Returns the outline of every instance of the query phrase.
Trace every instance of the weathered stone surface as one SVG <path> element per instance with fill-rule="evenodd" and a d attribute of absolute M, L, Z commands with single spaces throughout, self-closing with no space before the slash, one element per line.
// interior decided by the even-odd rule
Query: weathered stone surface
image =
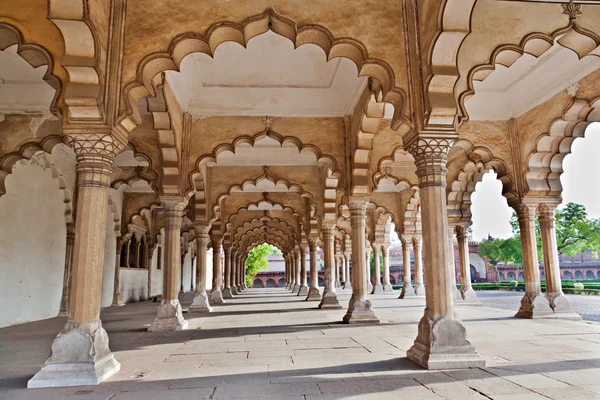
<path fill-rule="evenodd" d="M 151 325 L 147 330 L 151 332 L 158 331 L 173 331 L 182 330 L 186 328 L 188 324 L 183 318 L 181 305 L 179 300 L 172 300 L 167 302 L 164 301 L 158 308 L 156 317 Z"/>
<path fill-rule="evenodd" d="M 71 322 L 67 322 L 52 344 L 52 353 L 40 371 L 26 383 L 28 388 L 36 388 L 70 386 L 96 385 L 108 378 L 120 370 L 120 363 L 116 361 L 113 354 L 110 350 L 108 336 L 99 319 L 90 323 L 78 324 Z"/>

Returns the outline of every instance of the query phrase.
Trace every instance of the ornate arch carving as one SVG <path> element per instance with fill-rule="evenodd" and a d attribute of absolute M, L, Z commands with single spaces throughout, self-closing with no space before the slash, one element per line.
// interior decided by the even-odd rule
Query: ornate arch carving
<path fill-rule="evenodd" d="M 559 179 L 563 172 L 563 163 L 566 156 L 571 153 L 572 144 L 578 138 L 585 137 L 586 128 L 593 122 L 600 122 L 600 97 L 590 101 L 583 99 L 574 99 L 568 106 L 563 115 L 551 124 L 548 132 L 539 136 L 536 143 L 535 150 L 527 157 L 527 170 L 525 177 L 528 188 L 528 195 L 560 196 L 562 191 L 562 185 Z"/>
<path fill-rule="evenodd" d="M 47 68 L 42 79 L 55 90 L 54 96 L 49 108 L 50 112 L 61 119 L 61 112 L 58 102 L 62 92 L 62 81 L 53 73 L 54 69 L 54 61 L 52 55 L 43 47 L 35 44 L 25 43 L 23 37 L 17 28 L 7 23 L 0 23 L 0 51 L 4 51 L 9 47 L 17 45 L 17 54 L 30 64 L 34 69 L 45 65 Z"/>
<path fill-rule="evenodd" d="M 179 71 L 182 60 L 189 54 L 200 53 L 213 57 L 217 47 L 224 42 L 235 42 L 245 47 L 250 39 L 270 30 L 290 40 L 296 48 L 309 43 L 319 46 L 324 52 L 328 60 L 340 57 L 348 58 L 356 65 L 359 76 L 368 76 L 377 82 L 378 96 L 382 101 L 392 104 L 394 108 L 392 125 L 395 129 L 401 124 L 405 107 L 406 95 L 400 88 L 395 86 L 395 77 L 392 68 L 382 60 L 370 58 L 364 44 L 349 38 L 335 38 L 331 32 L 324 27 L 317 25 L 298 26 L 294 21 L 280 15 L 273 8 L 268 8 L 263 13 L 250 17 L 241 23 L 229 22 L 222 22 L 212 25 L 203 34 L 187 33 L 177 36 L 165 51 L 150 54 L 143 59 L 138 66 L 135 81 L 127 83 L 124 89 L 126 108 L 119 119 L 120 123 L 127 131 L 131 131 L 141 120 L 136 106 L 140 99 L 155 96 L 157 92 L 156 75 L 168 70 Z"/>

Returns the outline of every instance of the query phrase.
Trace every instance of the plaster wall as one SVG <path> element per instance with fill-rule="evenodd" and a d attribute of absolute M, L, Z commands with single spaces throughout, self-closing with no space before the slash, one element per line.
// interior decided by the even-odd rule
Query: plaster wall
<path fill-rule="evenodd" d="M 16 164 L 13 169 L 13 174 L 8 176 L 5 181 L 7 192 L 0 199 L 0 300 L 4 306 L 0 309 L 0 327 L 54 317 L 58 314 L 62 295 L 66 242 L 66 233 L 64 195 L 59 188 L 57 180 L 52 178 L 52 172 L 33 165 L 24 165 Z"/>
<path fill-rule="evenodd" d="M 120 287 L 121 299 L 124 303 L 135 302 L 148 299 L 148 273 L 147 269 L 129 268 L 121 268 L 120 273 Z"/>

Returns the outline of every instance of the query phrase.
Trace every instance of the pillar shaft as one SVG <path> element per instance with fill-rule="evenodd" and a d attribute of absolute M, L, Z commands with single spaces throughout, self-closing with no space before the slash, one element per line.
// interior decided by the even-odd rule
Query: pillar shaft
<path fill-rule="evenodd" d="M 181 306 L 178 298 L 180 282 L 180 272 L 182 264 L 181 259 L 181 231 L 183 212 L 185 205 L 184 199 L 179 196 L 164 196 L 160 198 L 164 209 L 165 221 L 164 258 L 165 261 L 163 271 L 163 296 L 161 304 L 157 310 L 157 315 L 150 327 L 147 329 L 150 331 L 171 331 L 185 329 L 188 323 L 183 318 Z"/>
<path fill-rule="evenodd" d="M 526 291 L 521 301 L 520 309 L 515 316 L 523 318 L 533 318 L 536 316 L 544 316 L 552 314 L 552 310 L 546 298 L 541 295 L 541 287 L 539 269 L 539 265 L 535 227 L 536 208 L 533 204 L 520 203 L 516 208 L 519 224 L 523 258 L 523 263 Z"/>
<path fill-rule="evenodd" d="M 368 291 L 371 292 L 373 289 L 371 274 L 370 262 L 372 249 L 371 250 L 371 246 L 367 242 L 365 250 L 366 262 L 366 267 L 365 271 L 367 278 Z"/>
<path fill-rule="evenodd" d="M 223 251 L 224 249 L 224 277 L 223 290 L 222 295 L 224 299 L 232 299 L 233 297 L 231 286 L 231 248 L 228 246 L 224 246 Z"/>
<path fill-rule="evenodd" d="M 456 229 L 456 225 L 449 224 L 448 230 L 449 262 L 448 268 L 452 271 L 452 284 L 455 301 L 459 301 L 463 300 L 462 293 L 457 289 L 456 272 L 456 262 L 454 248 L 454 238 Z"/>
<path fill-rule="evenodd" d="M 375 243 L 372 248 L 373 250 L 374 272 L 374 286 L 373 284 L 372 294 L 381 293 L 383 292 L 383 287 L 381 281 L 381 266 L 380 261 L 381 247 L 381 243 Z"/>
<path fill-rule="evenodd" d="M 211 309 L 206 291 L 207 291 L 208 276 L 207 272 L 207 249 L 210 238 L 209 237 L 209 231 L 210 227 L 208 223 L 199 223 L 194 226 L 196 239 L 196 251 L 197 255 L 196 276 L 195 275 L 196 285 L 194 298 L 188 310 L 188 313 L 195 312 L 209 312 Z"/>
<path fill-rule="evenodd" d="M 425 295 L 426 289 L 424 282 L 423 262 L 422 249 L 422 239 L 419 237 L 413 237 L 412 239 L 414 258 L 415 281 L 415 285 L 414 289 L 416 295 Z"/>
<path fill-rule="evenodd" d="M 123 250 L 123 243 L 117 240 L 115 271 L 114 276 L 113 299 L 112 306 L 121 306 L 126 305 L 121 301 L 120 290 L 120 265 L 121 253 Z M 150 297 L 151 293 L 149 290 L 148 294 Z"/>
<path fill-rule="evenodd" d="M 425 266 L 426 306 L 423 318 L 419 322 L 418 335 L 413 345 L 407 352 L 408 358 L 429 369 L 480 367 L 485 366 L 485 361 L 480 357 L 467 339 L 465 327 L 456 314 L 454 304 L 452 271 L 449 267 L 449 243 L 446 201 L 446 168 L 447 154 L 453 142 L 452 138 L 442 138 L 446 133 L 437 133 L 433 135 L 429 132 L 420 134 L 406 149 L 415 157 L 420 191 L 423 242 L 425 250 Z M 420 269 L 420 241 L 416 239 L 413 243 L 415 250 L 415 270 Z"/>
<path fill-rule="evenodd" d="M 556 315 L 562 318 L 575 319 L 582 319 L 572 308 L 569 301 L 562 291 L 562 286 L 560 274 L 560 269 L 558 249 L 556 237 L 555 216 L 555 206 L 551 204 L 542 204 L 539 208 L 539 220 L 543 251 L 546 286 L 546 297 L 550 306 Z"/>
<path fill-rule="evenodd" d="M 410 247 L 412 243 L 412 238 L 404 236 L 399 236 L 402 244 L 403 264 L 403 287 L 399 298 L 411 297 L 415 296 L 415 291 L 412 285 L 411 280 L 411 270 L 410 251 Z"/>
<path fill-rule="evenodd" d="M 318 276 L 317 253 L 317 238 L 309 238 L 310 265 L 310 286 L 306 301 L 314 301 L 321 300 L 321 296 L 318 287 Z"/>
<path fill-rule="evenodd" d="M 108 191 L 111 181 L 113 160 L 123 148 L 123 143 L 116 140 L 109 131 L 102 133 L 69 133 L 67 137 L 73 146 L 77 161 L 77 197 L 75 232 L 68 299 L 68 319 L 65 325 L 52 344 L 52 351 L 44 366 L 28 383 L 28 388 L 64 386 L 95 385 L 119 371 L 120 365 L 115 359 L 109 348 L 108 336 L 99 318 L 101 297 L 102 275 L 104 260 L 106 217 L 108 202 Z"/>
<path fill-rule="evenodd" d="M 378 320 L 372 309 L 371 303 L 368 298 L 368 284 L 366 271 L 369 267 L 367 262 L 365 242 L 365 225 L 367 201 L 356 199 L 351 199 L 349 203 L 351 217 L 351 232 L 352 254 L 352 293 L 347 312 L 343 319 L 344 323 L 377 323 Z"/>
<path fill-rule="evenodd" d="M 324 247 L 324 261 L 325 265 L 324 280 L 325 282 L 323 294 L 319 308 L 324 309 L 338 309 L 342 308 L 337 297 L 335 285 L 335 256 L 334 252 L 335 250 L 334 246 L 335 234 L 335 225 L 326 225 L 322 227 Z"/>
<path fill-rule="evenodd" d="M 223 280 L 221 260 L 222 238 L 218 236 L 213 236 L 211 240 L 213 251 L 213 274 L 211 294 L 209 299 L 211 304 L 223 304 L 224 302 L 221 289 Z"/>
<path fill-rule="evenodd" d="M 462 226 L 457 226 L 457 238 L 459 255 L 459 259 L 461 275 L 461 293 L 464 300 L 478 302 L 477 297 L 475 292 L 472 288 L 471 280 L 472 281 L 469 258 L 468 239 L 468 231 L 466 227 Z"/>
<path fill-rule="evenodd" d="M 394 292 L 390 281 L 390 262 L 389 245 L 390 244 L 386 243 L 382 245 L 383 263 L 383 286 L 384 292 Z"/>
<path fill-rule="evenodd" d="M 65 266 L 63 278 L 63 289 L 60 308 L 60 315 L 68 315 L 69 298 L 71 282 L 71 274 L 73 263 L 73 257 L 75 233 L 75 228 L 74 224 L 68 224 L 67 229 L 65 259 Z M 117 267 L 116 271 L 118 271 L 120 259 L 117 256 Z M 116 285 L 114 294 L 119 289 Z M 117 255 L 119 255 L 119 248 L 117 248 Z"/>

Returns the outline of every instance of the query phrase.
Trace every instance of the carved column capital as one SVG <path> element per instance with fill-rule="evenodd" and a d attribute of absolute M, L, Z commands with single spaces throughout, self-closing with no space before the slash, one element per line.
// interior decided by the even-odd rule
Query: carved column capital
<path fill-rule="evenodd" d="M 327 238 L 333 238 L 333 237 L 335 233 L 335 228 L 336 228 L 335 224 L 326 224 L 328 225 L 323 225 L 321 229 L 325 240 L 327 236 Z"/>
<path fill-rule="evenodd" d="M 418 236 L 414 236 L 413 238 L 412 236 L 412 243 L 414 247 L 420 246 L 422 242 L 422 238 Z"/>
<path fill-rule="evenodd" d="M 457 134 L 449 135 L 445 133 L 436 135 L 432 134 L 418 134 L 411 142 L 407 143 L 406 149 L 415 159 L 415 163 L 417 168 L 416 173 L 419 179 L 419 187 L 437 186 L 441 186 L 445 187 L 447 170 L 446 166 L 448 153 L 454 142 Z"/>
<path fill-rule="evenodd" d="M 457 240 L 469 239 L 468 238 L 468 227 L 462 225 L 458 225 L 457 224 L 455 233 L 456 231 Z"/>
<path fill-rule="evenodd" d="M 101 133 L 72 133 L 67 135 L 65 139 L 66 143 L 73 147 L 77 160 L 78 186 L 95 187 L 100 187 L 109 188 L 112 175 L 112 165 L 115 158 L 125 147 L 124 143 L 116 139 L 108 132 Z"/>
<path fill-rule="evenodd" d="M 160 200 L 165 212 L 165 224 L 168 226 L 177 226 L 181 227 L 182 222 L 182 218 L 184 214 L 184 210 L 187 202 L 185 200 L 182 196 L 161 196 Z"/>

